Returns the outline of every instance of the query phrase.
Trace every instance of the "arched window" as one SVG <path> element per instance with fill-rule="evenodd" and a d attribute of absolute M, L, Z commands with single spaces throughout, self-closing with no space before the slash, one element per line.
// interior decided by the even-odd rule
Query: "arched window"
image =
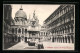
<path fill-rule="evenodd" d="M 22 35 L 24 32 L 24 28 L 22 28 Z"/>
<path fill-rule="evenodd" d="M 15 32 L 17 35 L 17 28 L 15 28 Z"/>
<path fill-rule="evenodd" d="M 21 33 L 21 29 L 19 27 L 18 33 Z"/>
<path fill-rule="evenodd" d="M 14 33 L 14 28 L 12 28 L 12 33 Z"/>

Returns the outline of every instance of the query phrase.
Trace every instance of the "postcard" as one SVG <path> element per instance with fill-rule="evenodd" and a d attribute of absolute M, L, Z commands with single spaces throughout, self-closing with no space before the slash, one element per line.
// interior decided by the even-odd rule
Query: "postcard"
<path fill-rule="evenodd" d="M 3 4 L 3 50 L 75 50 L 75 5 L 73 4 Z"/>

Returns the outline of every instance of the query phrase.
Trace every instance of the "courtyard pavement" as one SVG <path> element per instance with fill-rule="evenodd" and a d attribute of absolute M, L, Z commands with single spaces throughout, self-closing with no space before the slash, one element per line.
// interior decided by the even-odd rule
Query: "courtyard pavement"
<path fill-rule="evenodd" d="M 37 47 L 33 46 L 28 46 L 28 43 L 26 43 L 22 41 L 23 42 L 20 42 L 17 44 L 7 49 L 8 50 L 74 50 L 74 44 L 70 43 L 59 43 L 53 42 L 55 43 L 49 42 L 43 42 L 44 49 L 37 49 Z"/>

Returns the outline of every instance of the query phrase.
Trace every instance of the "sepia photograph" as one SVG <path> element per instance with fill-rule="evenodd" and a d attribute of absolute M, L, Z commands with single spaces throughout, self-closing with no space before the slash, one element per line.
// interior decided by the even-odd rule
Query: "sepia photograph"
<path fill-rule="evenodd" d="M 2 38 L 3 36 L 3 42 L 2 40 L 3 44 L 2 42 L 3 48 L 1 49 L 6 50 L 73 50 L 74 52 L 75 48 L 75 5 L 73 4 L 3 4 L 3 34 Z"/>

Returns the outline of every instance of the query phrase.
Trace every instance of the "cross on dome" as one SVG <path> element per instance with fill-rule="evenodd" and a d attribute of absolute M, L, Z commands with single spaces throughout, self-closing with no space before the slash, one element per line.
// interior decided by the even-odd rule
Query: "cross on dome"
<path fill-rule="evenodd" d="M 24 10 L 22 8 L 22 4 L 20 10 Z"/>

